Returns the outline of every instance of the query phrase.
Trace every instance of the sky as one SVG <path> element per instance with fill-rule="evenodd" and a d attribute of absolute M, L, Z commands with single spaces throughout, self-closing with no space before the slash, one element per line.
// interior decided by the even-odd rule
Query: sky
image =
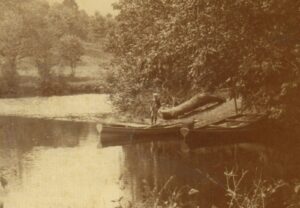
<path fill-rule="evenodd" d="M 114 14 L 116 13 L 112 8 L 111 4 L 118 1 L 119 0 L 76 0 L 76 1 L 79 6 L 79 8 L 84 10 L 89 14 L 94 14 L 95 11 L 99 11 L 102 15 L 105 15 L 109 13 Z M 47 0 L 51 3 L 52 2 L 61 2 L 64 0 Z"/>

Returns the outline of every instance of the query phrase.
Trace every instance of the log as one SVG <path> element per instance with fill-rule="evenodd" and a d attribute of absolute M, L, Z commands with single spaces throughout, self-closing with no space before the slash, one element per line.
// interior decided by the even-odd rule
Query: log
<path fill-rule="evenodd" d="M 161 116 L 162 114 L 163 119 L 175 119 L 184 114 L 189 113 L 194 110 L 202 106 L 212 103 L 221 103 L 225 102 L 225 99 L 220 97 L 215 96 L 206 94 L 198 94 L 181 104 L 175 107 L 167 109 L 161 110 L 160 109 Z"/>

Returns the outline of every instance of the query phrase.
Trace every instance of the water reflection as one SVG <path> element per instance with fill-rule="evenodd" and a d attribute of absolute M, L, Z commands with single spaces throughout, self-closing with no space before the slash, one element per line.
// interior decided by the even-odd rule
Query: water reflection
<path fill-rule="evenodd" d="M 227 207 L 228 199 L 226 195 L 227 184 L 224 172 L 234 170 L 238 173 L 246 169 L 248 173 L 243 182 L 243 188 L 248 188 L 253 186 L 253 180 L 259 177 L 271 181 L 284 180 L 289 186 L 289 191 L 293 189 L 293 181 L 299 181 L 300 165 L 299 152 L 299 145 L 289 146 L 282 146 L 282 144 L 270 146 L 266 146 L 255 144 L 243 144 L 220 147 L 203 148 L 187 153 L 179 152 L 180 144 L 176 143 L 170 144 L 160 144 L 145 144 L 141 145 L 124 147 L 125 166 L 128 173 L 127 183 L 133 192 L 133 197 L 129 199 L 135 203 L 146 201 L 145 196 L 145 180 L 152 190 L 158 187 L 163 187 L 165 183 L 169 180 L 170 176 L 176 177 L 164 192 L 162 199 L 167 201 L 173 191 L 181 187 L 188 187 L 188 189 L 196 189 L 198 193 L 192 196 L 186 196 L 186 201 L 194 201 L 199 207 Z M 282 207 L 292 195 L 286 196 L 289 192 L 273 193 L 277 204 L 270 207 Z M 189 205 L 194 208 L 197 205 Z"/>
<path fill-rule="evenodd" d="M 233 169 L 238 170 L 250 170 L 249 178 L 245 179 L 245 183 L 251 183 L 251 176 L 258 173 L 271 180 L 279 179 L 288 180 L 298 180 L 300 171 L 299 145 L 289 146 L 269 146 L 242 144 L 233 146 L 204 148 L 188 152 L 182 152 L 179 143 L 152 143 L 121 147 L 97 148 L 99 138 L 94 123 L 83 123 L 7 117 L 0 119 L 0 172 L 8 181 L 8 186 L 4 189 L 0 187 L 0 198 L 5 202 L 5 207 L 18 208 L 35 208 L 60 207 L 64 208 L 87 207 L 117 207 L 121 204 L 124 208 L 129 207 L 133 204 L 153 205 L 153 201 L 149 200 L 149 194 L 159 193 L 164 184 L 174 175 L 174 179 L 161 194 L 161 200 L 165 200 L 172 191 L 177 188 L 196 189 L 198 193 L 192 196 L 186 196 L 187 201 L 192 198 L 201 207 L 225 207 L 227 202 L 226 193 L 226 183 L 224 171 Z"/>
<path fill-rule="evenodd" d="M 0 171 L 9 182 L 9 186 L 5 189 L 0 190 L 2 200 L 5 202 L 5 207 L 23 208 L 32 207 L 111 207 L 111 200 L 120 197 L 120 190 L 117 184 L 118 179 L 120 175 L 120 165 L 122 162 L 122 150 L 120 147 L 104 149 L 97 149 L 98 138 L 94 124 L 79 123 L 52 121 L 33 119 L 3 118 L 0 122 L 2 124 L 0 154 Z"/>

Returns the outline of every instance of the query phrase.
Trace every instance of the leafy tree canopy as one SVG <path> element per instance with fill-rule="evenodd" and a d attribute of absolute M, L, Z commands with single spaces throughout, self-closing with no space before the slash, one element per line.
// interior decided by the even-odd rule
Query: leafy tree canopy
<path fill-rule="evenodd" d="M 65 35 L 60 39 L 59 48 L 59 54 L 62 58 L 62 62 L 63 61 L 69 65 L 72 70 L 72 76 L 75 76 L 75 71 L 74 71 L 77 65 L 80 60 L 81 56 L 84 54 L 84 50 L 83 45 L 81 41 L 77 36 L 71 35 Z"/>
<path fill-rule="evenodd" d="M 120 11 L 117 20 L 117 25 L 111 38 L 109 48 L 116 54 L 123 65 L 120 71 L 124 77 L 133 76 L 140 78 L 140 88 L 130 90 L 127 97 L 134 91 L 140 91 L 144 88 L 151 87 L 158 87 L 160 91 L 168 95 L 180 97 L 204 90 L 213 91 L 223 88 L 228 88 L 238 93 L 243 99 L 244 107 L 255 107 L 264 111 L 268 110 L 277 116 L 284 116 L 288 115 L 299 116 L 299 109 L 300 99 L 298 95 L 300 91 L 299 75 L 300 29 L 298 25 L 300 20 L 300 2 L 291 0 L 230 0 L 226 1 L 212 0 L 189 0 L 185 1 L 177 0 L 140 1 L 136 0 L 122 0 L 114 7 Z M 120 83 L 118 85 L 126 85 L 126 82 Z"/>
<path fill-rule="evenodd" d="M 78 10 L 78 5 L 75 0 L 64 0 L 62 4 L 67 7 L 74 10 Z"/>

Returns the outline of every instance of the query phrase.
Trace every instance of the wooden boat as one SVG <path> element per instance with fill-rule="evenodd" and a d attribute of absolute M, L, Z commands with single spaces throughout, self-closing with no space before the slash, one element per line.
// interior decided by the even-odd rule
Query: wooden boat
<path fill-rule="evenodd" d="M 169 125 L 153 126 L 137 124 L 111 124 L 103 123 L 105 124 L 98 125 L 97 128 L 100 133 L 101 147 L 113 146 L 126 145 L 142 143 L 154 141 L 161 141 L 180 140 L 180 126 L 176 125 Z"/>
<path fill-rule="evenodd" d="M 193 129 L 181 129 L 181 132 L 184 132 L 184 140 L 187 145 L 192 149 L 201 147 L 223 145 L 227 145 L 240 143 L 244 143 L 259 142 L 267 132 L 266 131 L 266 116 L 264 115 L 251 114 L 245 115 L 241 114 L 239 115 L 235 115 L 211 124 L 197 128 Z"/>
<path fill-rule="evenodd" d="M 125 145 L 135 144 L 156 141 L 184 141 L 191 149 L 208 146 L 226 145 L 238 143 L 253 142 L 257 140 L 264 125 L 265 117 L 264 115 L 256 115 L 238 115 L 232 116 L 214 123 L 196 128 L 192 127 L 194 123 L 179 123 L 171 125 L 163 125 L 151 126 L 143 124 L 109 124 L 105 123 L 98 126 L 98 130 L 100 133 L 101 146 L 103 147 Z"/>

